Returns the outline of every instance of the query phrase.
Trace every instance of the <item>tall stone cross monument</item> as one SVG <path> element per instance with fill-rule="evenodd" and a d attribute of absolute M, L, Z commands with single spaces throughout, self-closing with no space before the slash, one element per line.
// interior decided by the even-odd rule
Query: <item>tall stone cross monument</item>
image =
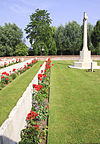
<path fill-rule="evenodd" d="M 87 14 L 88 13 L 84 12 L 84 16 L 83 21 L 84 28 L 83 43 L 83 48 L 81 52 L 80 50 L 80 57 L 78 62 L 73 62 L 75 63 L 71 66 L 69 66 L 70 68 L 85 69 L 91 69 L 91 64 L 94 69 L 98 69 L 97 62 L 92 62 L 91 55 L 91 51 L 88 50 L 87 41 L 87 18 L 88 20 Z"/>

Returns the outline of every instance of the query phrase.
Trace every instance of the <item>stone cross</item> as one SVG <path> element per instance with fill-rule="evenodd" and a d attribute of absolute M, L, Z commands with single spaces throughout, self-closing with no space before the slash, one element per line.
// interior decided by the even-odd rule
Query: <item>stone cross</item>
<path fill-rule="evenodd" d="M 88 50 L 87 43 L 87 18 L 88 20 L 87 14 L 88 13 L 84 12 L 84 19 L 83 20 L 84 30 L 83 43 L 83 51 L 87 51 Z"/>
<path fill-rule="evenodd" d="M 100 66 L 97 66 L 97 62 L 92 62 L 91 55 L 91 51 L 88 50 L 87 41 L 87 18 L 88 20 L 87 14 L 88 13 L 84 12 L 84 16 L 83 21 L 84 28 L 83 41 L 83 48 L 81 52 L 80 50 L 80 56 L 79 61 L 75 61 L 73 65 L 68 67 L 71 67 L 69 68 L 83 69 L 91 69 L 93 73 L 93 69 L 100 69 Z"/>

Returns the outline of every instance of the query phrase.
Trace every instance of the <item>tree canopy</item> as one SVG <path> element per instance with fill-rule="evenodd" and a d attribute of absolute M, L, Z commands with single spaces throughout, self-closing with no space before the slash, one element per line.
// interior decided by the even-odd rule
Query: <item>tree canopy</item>
<path fill-rule="evenodd" d="M 28 54 L 28 47 L 25 45 L 27 44 L 21 43 L 16 46 L 15 55 L 20 56 L 27 56 Z"/>
<path fill-rule="evenodd" d="M 31 17 L 30 15 L 30 22 L 25 29 L 27 36 L 27 37 L 30 41 L 31 45 L 33 45 L 33 50 L 34 54 L 36 50 L 35 51 L 35 46 L 37 50 L 37 44 L 38 46 L 38 50 L 39 54 L 45 53 L 44 54 L 48 55 L 48 51 L 47 48 L 49 44 L 48 41 L 49 43 L 49 39 L 51 36 L 52 31 L 50 25 L 52 20 L 51 20 L 49 15 L 51 14 L 46 11 L 48 10 L 42 10 L 36 9 L 35 13 L 32 13 Z M 46 52 L 41 52 L 44 50 Z"/>
<path fill-rule="evenodd" d="M 99 45 L 100 47 L 100 21 L 99 19 L 94 27 L 93 32 L 92 30 L 91 40 L 97 54 L 100 54 L 100 50 L 97 49 L 100 49 Z"/>
<path fill-rule="evenodd" d="M 0 56 L 11 56 L 15 55 L 16 45 L 22 42 L 23 34 L 22 30 L 15 24 L 7 23 L 9 24 L 5 23 L 5 24 L 2 28 L 0 25 Z"/>

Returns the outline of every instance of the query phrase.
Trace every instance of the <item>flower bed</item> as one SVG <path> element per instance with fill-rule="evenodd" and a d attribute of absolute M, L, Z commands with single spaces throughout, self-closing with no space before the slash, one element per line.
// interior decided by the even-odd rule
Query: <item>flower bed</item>
<path fill-rule="evenodd" d="M 2 90 L 2 88 L 3 88 L 9 84 L 10 83 L 12 83 L 10 82 L 16 78 L 16 77 L 20 75 L 27 70 L 31 68 L 29 67 L 32 67 L 34 63 L 35 64 L 37 61 L 37 59 L 35 59 L 30 62 L 25 64 L 24 67 L 20 67 L 17 69 L 13 68 L 13 70 L 9 72 L 9 73 L 5 71 L 3 72 L 2 72 L 0 84 L 0 90 Z"/>
<path fill-rule="evenodd" d="M 32 103 L 32 108 L 30 112 L 30 113 L 27 114 L 26 120 L 27 124 L 26 128 L 21 131 L 21 142 L 20 140 L 19 144 L 23 144 L 27 143 L 34 144 L 45 143 L 46 141 L 47 129 L 48 131 L 47 124 L 48 111 L 49 105 L 49 92 L 50 76 L 50 71 L 51 67 L 50 65 L 51 61 L 49 58 L 47 62 L 46 60 L 45 70 L 41 70 L 41 72 L 42 73 L 38 74 L 38 84 L 33 84 L 33 88 Z"/>
<path fill-rule="evenodd" d="M 14 58 L 12 59 L 7 59 L 9 60 L 5 59 L 0 59 L 0 68 L 3 68 L 17 63 L 25 61 L 24 60 L 24 58 L 20 58 L 22 59 L 18 58 L 16 59 Z"/>

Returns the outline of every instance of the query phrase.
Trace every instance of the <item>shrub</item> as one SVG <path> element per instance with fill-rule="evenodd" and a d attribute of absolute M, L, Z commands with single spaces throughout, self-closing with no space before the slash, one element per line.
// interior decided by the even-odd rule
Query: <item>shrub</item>
<path fill-rule="evenodd" d="M 20 73 L 21 74 L 26 70 L 21 69 L 17 71 Z"/>
<path fill-rule="evenodd" d="M 9 77 L 4 77 L 1 79 L 1 83 L 6 84 L 8 84 L 9 80 Z"/>
<path fill-rule="evenodd" d="M 10 76 L 12 79 L 13 81 L 17 76 L 17 74 L 16 73 L 12 73 Z"/>

